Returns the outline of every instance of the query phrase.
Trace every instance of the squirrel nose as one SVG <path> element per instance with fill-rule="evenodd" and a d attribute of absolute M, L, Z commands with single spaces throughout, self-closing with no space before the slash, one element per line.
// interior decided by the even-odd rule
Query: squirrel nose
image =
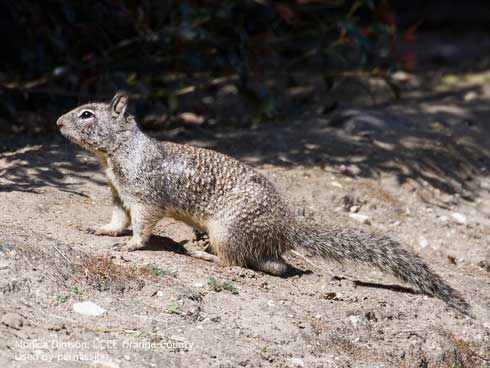
<path fill-rule="evenodd" d="M 61 119 L 58 119 L 56 123 L 59 128 L 60 128 L 64 126 L 63 121 L 62 123 Z"/>

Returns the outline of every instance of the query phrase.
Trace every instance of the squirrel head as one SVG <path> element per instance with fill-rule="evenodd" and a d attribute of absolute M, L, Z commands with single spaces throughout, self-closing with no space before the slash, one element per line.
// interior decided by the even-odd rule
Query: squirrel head
<path fill-rule="evenodd" d="M 129 99 L 127 92 L 119 91 L 115 95 L 110 103 L 90 103 L 76 108 L 62 115 L 56 122 L 63 136 L 86 149 L 95 153 L 107 153 L 117 146 L 120 139 L 136 127 L 136 123 L 133 117 L 126 112 Z"/>

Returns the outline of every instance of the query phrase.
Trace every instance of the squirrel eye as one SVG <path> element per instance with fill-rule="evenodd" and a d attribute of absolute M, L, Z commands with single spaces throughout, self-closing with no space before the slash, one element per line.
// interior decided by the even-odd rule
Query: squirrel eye
<path fill-rule="evenodd" d="M 86 119 L 90 118 L 94 116 L 94 114 L 89 111 L 85 111 L 79 116 L 83 119 Z"/>

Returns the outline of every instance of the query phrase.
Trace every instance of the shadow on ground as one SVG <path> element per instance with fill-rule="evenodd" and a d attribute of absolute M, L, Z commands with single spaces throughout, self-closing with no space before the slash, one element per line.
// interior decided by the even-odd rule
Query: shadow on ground
<path fill-rule="evenodd" d="M 289 121 L 264 124 L 255 129 L 209 128 L 178 128 L 168 132 L 154 134 L 157 138 L 198 145 L 226 153 L 253 164 L 269 164 L 286 167 L 303 166 L 318 166 L 341 171 L 345 175 L 365 177 L 376 177 L 384 172 L 395 174 L 400 185 L 411 179 L 425 186 L 430 186 L 448 194 L 458 194 L 462 197 L 471 200 L 481 187 L 480 178 L 485 175 L 490 162 L 490 153 L 488 146 L 490 127 L 485 123 L 490 116 L 490 105 L 480 101 L 465 102 L 463 96 L 471 89 L 465 88 L 455 92 L 430 95 L 426 98 L 408 98 L 398 103 L 362 109 L 341 108 L 328 115 L 317 114 L 311 111 L 299 118 Z M 57 136 L 53 141 L 21 148 L 13 142 L 0 142 L 0 147 L 6 147 L 0 155 L 0 191 L 36 191 L 45 186 L 55 186 L 65 191 L 69 191 L 82 180 L 90 180 L 100 184 L 91 174 L 97 167 L 95 160 L 88 159 L 73 145 Z"/>
<path fill-rule="evenodd" d="M 37 192 L 44 187 L 56 187 L 63 191 L 85 196 L 82 192 L 72 189 L 85 180 L 89 180 L 99 184 L 105 183 L 92 177 L 93 172 L 98 166 L 94 160 L 87 160 L 86 156 L 78 154 L 80 150 L 55 138 L 55 143 L 45 141 L 41 144 L 37 141 L 31 142 L 26 140 L 27 146 L 20 148 L 12 143 L 6 152 L 0 153 L 0 192 L 9 192 L 13 191 L 24 192 Z"/>
<path fill-rule="evenodd" d="M 365 177 L 377 177 L 384 172 L 396 175 L 400 185 L 411 179 L 424 186 L 430 186 L 444 193 L 457 194 L 466 199 L 472 200 L 476 192 L 481 188 L 480 177 L 485 175 L 490 162 L 490 152 L 488 148 L 490 129 L 486 122 L 490 117 L 490 105 L 480 102 L 465 103 L 463 97 L 469 89 L 463 89 L 458 92 L 442 93 L 424 100 L 416 98 L 389 105 L 385 105 L 363 109 L 341 109 L 328 116 L 309 114 L 290 122 L 267 124 L 256 129 L 243 131 L 179 130 L 170 139 L 183 143 L 190 142 L 220 151 L 253 163 L 283 166 L 317 166 L 341 170 L 345 175 Z"/>

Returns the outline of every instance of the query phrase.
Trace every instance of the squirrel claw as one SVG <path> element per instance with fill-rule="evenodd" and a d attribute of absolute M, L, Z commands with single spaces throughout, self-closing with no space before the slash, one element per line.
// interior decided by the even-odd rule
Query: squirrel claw
<path fill-rule="evenodd" d="M 141 248 L 143 245 L 138 242 L 135 242 L 131 240 L 127 242 L 117 242 L 112 245 L 113 248 L 120 248 L 117 250 L 124 252 L 131 252 Z"/>

